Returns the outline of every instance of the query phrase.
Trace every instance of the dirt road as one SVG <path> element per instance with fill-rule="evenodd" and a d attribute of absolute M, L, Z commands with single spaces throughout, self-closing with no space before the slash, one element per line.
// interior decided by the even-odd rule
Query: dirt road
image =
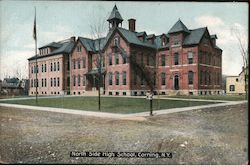
<path fill-rule="evenodd" d="M 190 111 L 152 117 L 137 121 L 106 119 L 79 116 L 75 115 L 27 110 L 23 110 L 11 108 L 0 107 L 0 119 L 1 123 L 0 138 L 0 163 L 108 163 L 117 164 L 121 163 L 132 164 L 180 164 L 187 163 L 198 164 L 202 163 L 217 164 L 246 164 L 248 149 L 247 145 L 248 135 L 247 131 L 248 125 L 248 117 L 247 104 L 240 105 Z M 165 158 L 160 159 L 154 158 L 81 158 L 83 157 L 74 158 L 70 157 L 70 151 L 116 151 L 141 152 L 145 151 L 156 152 L 173 152 L 173 159 Z"/>

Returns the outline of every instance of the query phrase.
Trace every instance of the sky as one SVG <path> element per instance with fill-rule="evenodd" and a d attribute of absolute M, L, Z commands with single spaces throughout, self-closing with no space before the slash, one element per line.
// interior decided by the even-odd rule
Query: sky
<path fill-rule="evenodd" d="M 22 78 L 28 78 L 28 58 L 35 54 L 35 42 L 33 38 L 34 12 L 36 6 L 36 13 L 38 48 L 51 42 L 63 40 L 72 37 L 70 36 L 92 37 L 90 26 L 98 19 L 106 20 L 111 12 L 114 5 L 116 4 L 121 15 L 124 20 L 122 26 L 124 28 L 128 28 L 127 20 L 130 18 L 136 19 L 136 31 L 145 31 L 149 34 L 159 35 L 163 33 L 167 33 L 172 26 L 180 19 L 189 29 L 193 29 L 203 27 L 207 27 L 210 34 L 217 34 L 217 45 L 223 50 L 222 57 L 222 73 L 225 75 L 238 75 L 241 71 L 243 63 L 242 59 L 236 38 L 233 34 L 231 29 L 237 28 L 242 35 L 242 39 L 247 45 L 248 39 L 248 14 L 249 10 L 248 3 L 242 2 L 143 2 L 99 1 L 8 1 L 2 0 L 0 3 L 0 80 L 6 77 L 19 76 Z M 106 31 L 108 29 L 108 22 L 105 22 Z"/>

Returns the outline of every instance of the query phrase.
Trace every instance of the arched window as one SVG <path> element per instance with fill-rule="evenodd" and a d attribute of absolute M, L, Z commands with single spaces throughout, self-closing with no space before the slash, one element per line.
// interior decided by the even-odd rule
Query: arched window
<path fill-rule="evenodd" d="M 119 72 L 116 72 L 115 75 L 115 80 L 117 81 L 115 81 L 117 86 L 118 84 L 119 86 Z"/>
<path fill-rule="evenodd" d="M 188 73 L 188 84 L 191 85 L 193 84 L 193 73 L 194 72 L 190 71 Z"/>

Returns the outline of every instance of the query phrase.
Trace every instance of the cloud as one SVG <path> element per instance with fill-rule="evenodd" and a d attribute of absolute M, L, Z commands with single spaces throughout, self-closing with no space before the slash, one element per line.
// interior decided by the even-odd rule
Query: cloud
<path fill-rule="evenodd" d="M 199 24 L 197 25 L 204 26 L 212 27 L 223 26 L 224 24 L 224 23 L 221 18 L 213 16 L 205 15 L 195 18 L 195 21 Z"/>
<path fill-rule="evenodd" d="M 208 29 L 210 34 L 216 34 L 218 37 L 217 41 L 217 45 L 223 50 L 222 59 L 222 68 L 223 74 L 230 75 L 238 75 L 241 70 L 242 64 L 242 58 L 239 50 L 238 43 L 238 42 L 235 36 L 232 32 L 233 29 L 238 29 L 243 35 L 241 33 L 241 38 L 245 43 L 248 39 L 248 35 L 246 35 L 246 28 L 242 25 L 241 24 L 236 22 L 232 23 L 228 23 L 224 22 L 221 18 L 217 16 L 206 15 L 203 15 L 199 16 L 194 19 L 198 27 L 203 26 L 201 27 L 207 26 Z"/>

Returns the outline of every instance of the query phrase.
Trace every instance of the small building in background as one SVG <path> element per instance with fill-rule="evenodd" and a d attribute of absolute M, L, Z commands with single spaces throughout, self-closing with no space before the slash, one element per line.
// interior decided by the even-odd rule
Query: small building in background
<path fill-rule="evenodd" d="M 29 88 L 28 80 L 26 79 L 19 80 L 19 79 L 15 77 L 13 78 L 5 78 L 1 83 L 1 95 L 28 95 L 28 86 Z"/>
<path fill-rule="evenodd" d="M 227 76 L 226 79 L 226 94 L 232 94 L 241 95 L 246 93 L 246 90 L 244 89 L 248 89 L 248 68 L 246 69 L 243 68 L 241 72 L 238 76 Z M 246 81 L 245 80 L 245 72 L 247 73 L 246 76 Z M 246 85 L 245 82 L 247 83 Z"/>

